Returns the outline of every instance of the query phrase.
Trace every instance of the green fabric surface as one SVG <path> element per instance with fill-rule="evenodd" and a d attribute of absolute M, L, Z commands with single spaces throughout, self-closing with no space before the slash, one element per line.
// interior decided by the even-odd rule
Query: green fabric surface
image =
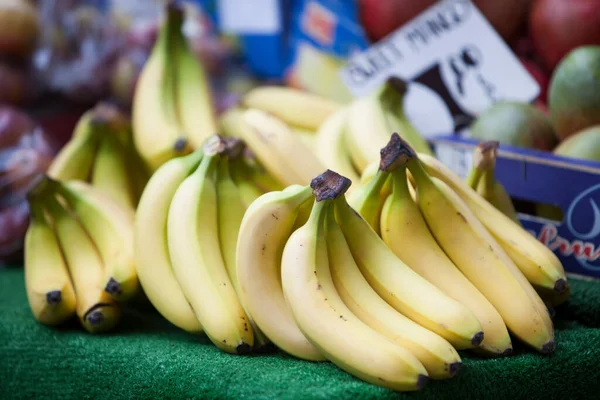
<path fill-rule="evenodd" d="M 38 324 L 31 315 L 26 298 L 22 269 L 0 270 L 0 399 L 28 398 L 124 398 L 273 399 L 399 399 L 563 399 L 600 398 L 600 283 L 572 280 L 573 293 L 569 302 L 557 308 L 555 320 L 557 344 L 556 352 L 548 357 L 537 354 L 516 344 L 516 356 L 500 359 L 485 359 L 461 351 L 464 367 L 456 378 L 445 381 L 430 381 L 422 391 L 408 394 L 397 393 L 362 382 L 327 362 L 317 363 L 298 360 L 281 352 L 264 355 L 235 356 L 221 352 L 205 337 L 186 334 L 168 323 L 149 306 L 127 310 L 118 329 L 114 333 L 99 335 L 85 333 L 76 320 L 61 328 L 51 328 Z"/>

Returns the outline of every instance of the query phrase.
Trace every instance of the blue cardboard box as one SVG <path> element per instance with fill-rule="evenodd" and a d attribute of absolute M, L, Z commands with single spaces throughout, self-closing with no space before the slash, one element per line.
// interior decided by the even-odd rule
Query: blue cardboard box
<path fill-rule="evenodd" d="M 499 147 L 496 171 L 496 177 L 517 204 L 521 203 L 529 207 L 519 211 L 518 217 L 526 229 L 557 254 L 568 274 L 600 278 L 600 162 L 580 160 L 559 156 L 545 152 L 502 145 Z M 460 176 L 464 178 L 471 166 L 471 154 L 477 142 L 472 139 L 453 136 L 436 137 L 431 140 L 438 158 Z M 560 208 L 562 212 L 562 221 L 537 215 L 535 204 L 545 204 Z"/>

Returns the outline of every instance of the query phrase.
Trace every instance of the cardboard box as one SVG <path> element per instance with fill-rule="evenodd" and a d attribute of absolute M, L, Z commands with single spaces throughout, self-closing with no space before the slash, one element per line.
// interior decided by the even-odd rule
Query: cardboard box
<path fill-rule="evenodd" d="M 499 149 L 496 170 L 496 177 L 516 203 L 519 218 L 526 229 L 557 254 L 569 274 L 600 279 L 600 162 L 574 159 L 555 155 L 550 153 L 501 145 Z M 476 140 L 454 136 L 438 137 L 431 140 L 438 159 L 464 179 L 471 166 L 473 149 L 477 142 Z M 562 218 L 559 222 L 561 215 L 548 209 L 548 205 L 562 209 Z"/>

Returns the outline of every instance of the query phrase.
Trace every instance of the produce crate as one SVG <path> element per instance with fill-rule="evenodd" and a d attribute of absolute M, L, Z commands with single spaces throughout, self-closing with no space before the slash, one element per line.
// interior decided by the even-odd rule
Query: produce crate
<path fill-rule="evenodd" d="M 519 218 L 525 228 L 556 253 L 568 273 L 600 279 L 600 162 L 581 160 L 559 156 L 546 152 L 501 145 L 498 150 L 496 169 L 497 180 L 502 183 L 515 203 Z M 478 143 L 473 139 L 454 136 L 444 136 L 431 139 L 437 158 L 464 179 L 471 168 L 473 147 Z"/>

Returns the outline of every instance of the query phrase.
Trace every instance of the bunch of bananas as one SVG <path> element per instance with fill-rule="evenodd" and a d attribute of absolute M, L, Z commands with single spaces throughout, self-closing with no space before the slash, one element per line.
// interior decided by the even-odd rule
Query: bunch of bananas
<path fill-rule="evenodd" d="M 149 173 L 134 145 L 129 119 L 114 106 L 100 102 L 97 106 L 84 113 L 78 122 L 71 138 L 57 155 L 49 167 L 47 173 L 53 179 L 65 182 L 74 180 L 88 182 L 101 192 L 128 209 L 135 209 L 145 185 L 149 177 Z"/>
<path fill-rule="evenodd" d="M 106 331 L 115 327 L 120 319 L 121 304 L 135 298 L 139 291 L 139 284 L 134 262 L 133 231 L 134 215 L 132 210 L 121 205 L 96 188 L 82 181 L 60 182 L 44 176 L 28 195 L 31 219 L 25 239 L 25 275 L 26 289 L 30 307 L 36 319 L 45 324 L 58 325 L 76 314 L 85 329 L 93 333 Z"/>
<path fill-rule="evenodd" d="M 202 145 L 205 139 L 216 132 L 216 121 L 213 97 L 204 67 L 193 54 L 182 30 L 186 12 L 176 1 L 170 0 L 165 7 L 164 20 L 160 28 L 157 40 L 148 59 L 141 72 L 134 93 L 132 111 L 135 144 L 149 169 L 153 171 L 168 160 L 176 156 L 186 154 Z"/>
<path fill-rule="evenodd" d="M 467 184 L 495 207 L 509 217 L 518 224 L 520 224 L 516 211 L 511 199 L 503 185 L 495 178 L 496 161 L 499 143 L 498 141 L 485 141 L 479 143 L 475 148 L 473 152 L 473 165 L 466 179 Z"/>
<path fill-rule="evenodd" d="M 431 154 L 431 149 L 426 141 L 406 117 L 404 109 L 405 96 L 408 90 L 406 82 L 397 77 L 393 77 L 369 95 L 356 99 L 349 104 L 341 107 L 327 118 L 319 127 L 317 134 L 317 143 L 316 150 L 319 157 L 326 167 L 336 171 L 356 183 L 360 182 L 360 177 L 372 163 L 378 163 L 380 150 L 389 140 L 391 132 L 400 132 L 405 140 L 419 152 Z"/>
<path fill-rule="evenodd" d="M 191 333 L 205 332 L 212 342 L 225 352 L 240 354 L 266 346 L 268 342 L 249 315 L 245 304 L 240 298 L 236 266 L 236 249 L 238 245 L 238 234 L 247 206 L 266 191 L 279 188 L 272 178 L 244 151 L 244 143 L 238 139 L 213 135 L 206 140 L 202 147 L 188 155 L 171 159 L 158 168 L 149 181 L 138 206 L 135 223 L 135 258 L 140 281 L 147 297 L 157 310 L 173 324 Z"/>

